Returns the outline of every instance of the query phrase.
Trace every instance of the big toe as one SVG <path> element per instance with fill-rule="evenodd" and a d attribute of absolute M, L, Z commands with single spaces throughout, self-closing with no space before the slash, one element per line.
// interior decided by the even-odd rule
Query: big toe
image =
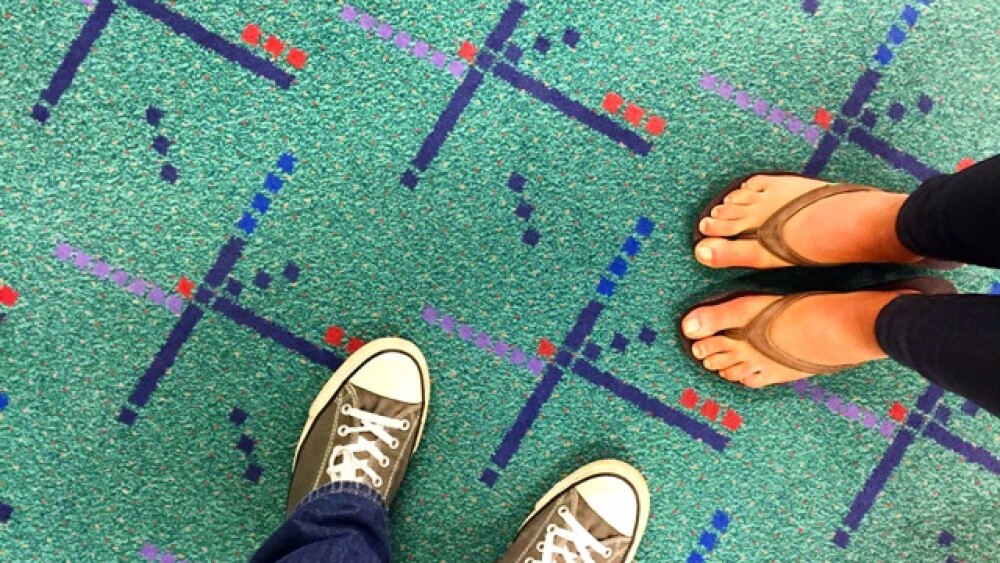
<path fill-rule="evenodd" d="M 695 257 L 699 263 L 712 268 L 723 268 L 740 267 L 764 269 L 789 265 L 765 251 L 756 240 L 731 240 L 719 238 L 708 238 L 698 243 L 695 248 Z"/>
<path fill-rule="evenodd" d="M 747 296 L 733 299 L 718 305 L 700 307 L 690 312 L 682 321 L 682 328 L 686 337 L 696 339 L 705 338 L 725 330 L 746 326 L 763 308 L 778 298 L 777 296 Z"/>

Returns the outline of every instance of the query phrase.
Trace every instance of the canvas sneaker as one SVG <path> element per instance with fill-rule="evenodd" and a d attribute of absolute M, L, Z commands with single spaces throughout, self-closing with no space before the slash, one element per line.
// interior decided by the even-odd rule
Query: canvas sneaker
<path fill-rule="evenodd" d="M 409 462 L 421 439 L 427 415 L 430 383 L 426 361 L 417 347 L 410 342 L 395 338 L 384 338 L 369 343 L 350 356 L 325 385 L 313 403 L 297 446 L 287 501 L 287 513 L 291 513 L 310 492 L 328 483 L 346 481 L 366 484 L 379 492 L 386 506 L 390 505 L 402 481 Z"/>
<path fill-rule="evenodd" d="M 595 563 L 599 562 L 626 563 L 633 560 L 648 521 L 650 501 L 646 481 L 638 471 L 626 463 L 614 460 L 604 460 L 592 463 L 571 474 L 550 490 L 536 505 L 534 510 L 526 520 L 501 563 L 557 563 L 570 562 Z"/>

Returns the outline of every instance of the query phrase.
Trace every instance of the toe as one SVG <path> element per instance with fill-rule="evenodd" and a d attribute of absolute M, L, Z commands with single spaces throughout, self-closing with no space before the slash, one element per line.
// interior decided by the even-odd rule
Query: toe
<path fill-rule="evenodd" d="M 741 205 L 733 205 L 725 204 L 714 207 L 711 212 L 711 217 L 716 219 L 729 220 L 737 220 L 746 218 L 749 213 L 748 207 Z"/>
<path fill-rule="evenodd" d="M 751 296 L 738 298 L 713 306 L 699 307 L 687 315 L 682 323 L 685 334 L 690 338 L 705 338 L 705 340 L 695 345 L 705 344 L 706 349 L 715 344 L 725 344 L 735 349 L 738 344 L 728 338 L 720 337 L 720 340 L 706 338 L 721 331 L 745 326 L 763 307 L 779 298 L 775 296 Z"/>
<path fill-rule="evenodd" d="M 760 201 L 760 194 L 754 190 L 740 189 L 733 192 L 724 198 L 724 203 L 735 205 L 749 206 Z"/>
<path fill-rule="evenodd" d="M 758 372 L 750 375 L 740 381 L 744 385 L 749 388 L 758 389 L 773 384 L 768 375 L 764 373 Z"/>
<path fill-rule="evenodd" d="M 700 360 L 704 359 L 711 355 L 734 350 L 736 347 L 737 342 L 729 338 L 722 336 L 711 336 L 695 343 L 692 348 L 692 353 Z"/>
<path fill-rule="evenodd" d="M 730 381 L 741 382 L 754 374 L 757 370 L 756 366 L 748 362 L 741 362 L 722 370 L 718 373 L 724 378 Z"/>
<path fill-rule="evenodd" d="M 749 178 L 745 181 L 741 187 L 741 189 L 755 192 L 764 192 L 768 184 L 772 181 L 773 177 L 765 175 L 757 175 Z"/>
<path fill-rule="evenodd" d="M 704 367 L 709 370 L 714 371 L 726 370 L 735 366 L 741 362 L 739 354 L 732 352 L 723 352 L 710 355 L 703 362 Z"/>
<path fill-rule="evenodd" d="M 704 235 L 712 237 L 728 237 L 735 236 L 753 227 L 752 221 L 746 217 L 735 220 L 729 220 L 711 217 L 705 217 L 699 224 L 699 231 Z"/>
<path fill-rule="evenodd" d="M 737 240 L 733 241 L 719 238 L 709 238 L 700 242 L 695 248 L 695 258 L 703 265 L 714 268 L 744 267 L 761 269 L 787 266 L 787 263 L 775 257 L 763 249 L 756 240 Z"/>

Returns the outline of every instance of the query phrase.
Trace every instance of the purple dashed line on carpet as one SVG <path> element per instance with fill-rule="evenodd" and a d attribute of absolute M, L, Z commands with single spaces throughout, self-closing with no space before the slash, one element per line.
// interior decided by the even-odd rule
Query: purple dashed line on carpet
<path fill-rule="evenodd" d="M 705 90 L 715 94 L 746 111 L 750 111 L 769 122 L 784 128 L 793 135 L 802 137 L 812 145 L 816 145 L 822 133 L 821 129 L 815 124 L 808 125 L 800 118 L 789 112 L 772 105 L 763 99 L 752 95 L 744 91 L 737 91 L 732 84 L 710 73 L 704 73 L 698 84 Z"/>
<path fill-rule="evenodd" d="M 176 294 L 168 295 L 163 289 L 152 283 L 131 275 L 123 270 L 115 268 L 103 261 L 95 259 L 85 252 L 63 242 L 57 245 L 53 253 L 56 258 L 102 280 L 110 280 L 122 289 L 139 297 L 144 297 L 154 304 L 166 309 L 176 316 L 180 315 L 185 307 L 182 297 Z"/>
<path fill-rule="evenodd" d="M 882 420 L 872 412 L 854 403 L 848 403 L 842 398 L 826 390 L 819 385 L 804 379 L 786 384 L 797 392 L 801 397 L 810 399 L 817 403 L 825 406 L 833 412 L 854 422 L 859 422 L 865 427 L 880 434 L 886 438 L 890 438 L 894 435 L 897 425 L 890 420 Z"/>
<path fill-rule="evenodd" d="M 438 327 L 448 334 L 457 333 L 458 337 L 482 350 L 501 358 L 520 368 L 525 369 L 536 376 L 540 376 L 544 367 L 544 362 L 538 356 L 529 356 L 523 349 L 496 338 L 485 331 L 481 331 L 470 325 L 466 324 L 457 325 L 454 316 L 442 314 L 431 305 L 427 305 L 422 312 L 422 318 L 427 324 Z"/>
<path fill-rule="evenodd" d="M 343 21 L 354 24 L 367 32 L 371 32 L 384 41 L 393 43 L 396 47 L 416 58 L 425 60 L 437 68 L 446 71 L 458 80 L 463 80 L 468 67 L 465 62 L 447 55 L 441 51 L 435 49 L 425 42 L 416 40 L 407 32 L 398 30 L 388 23 L 381 22 L 369 14 L 361 11 L 349 4 L 345 4 L 340 12 L 340 16 Z"/>

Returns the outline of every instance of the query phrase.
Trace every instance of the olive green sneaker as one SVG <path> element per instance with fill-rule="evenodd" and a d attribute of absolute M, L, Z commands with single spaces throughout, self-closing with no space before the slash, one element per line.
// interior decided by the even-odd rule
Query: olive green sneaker
<path fill-rule="evenodd" d="M 626 463 L 614 460 L 605 460 L 592 463 L 571 474 L 550 490 L 536 505 L 534 510 L 525 521 L 513 543 L 499 563 L 552 563 L 572 562 L 595 563 L 600 562 L 627 563 L 633 560 L 648 522 L 650 501 L 646 481 L 638 471 Z"/>
<path fill-rule="evenodd" d="M 291 513 L 310 492 L 331 482 L 355 482 L 364 484 L 379 492 L 386 506 L 390 505 L 402 481 L 409 462 L 421 439 L 427 415 L 430 383 L 426 361 L 417 347 L 410 342 L 395 338 L 384 338 L 369 343 L 350 356 L 325 385 L 313 403 L 297 447 L 287 502 L 287 513 Z"/>

